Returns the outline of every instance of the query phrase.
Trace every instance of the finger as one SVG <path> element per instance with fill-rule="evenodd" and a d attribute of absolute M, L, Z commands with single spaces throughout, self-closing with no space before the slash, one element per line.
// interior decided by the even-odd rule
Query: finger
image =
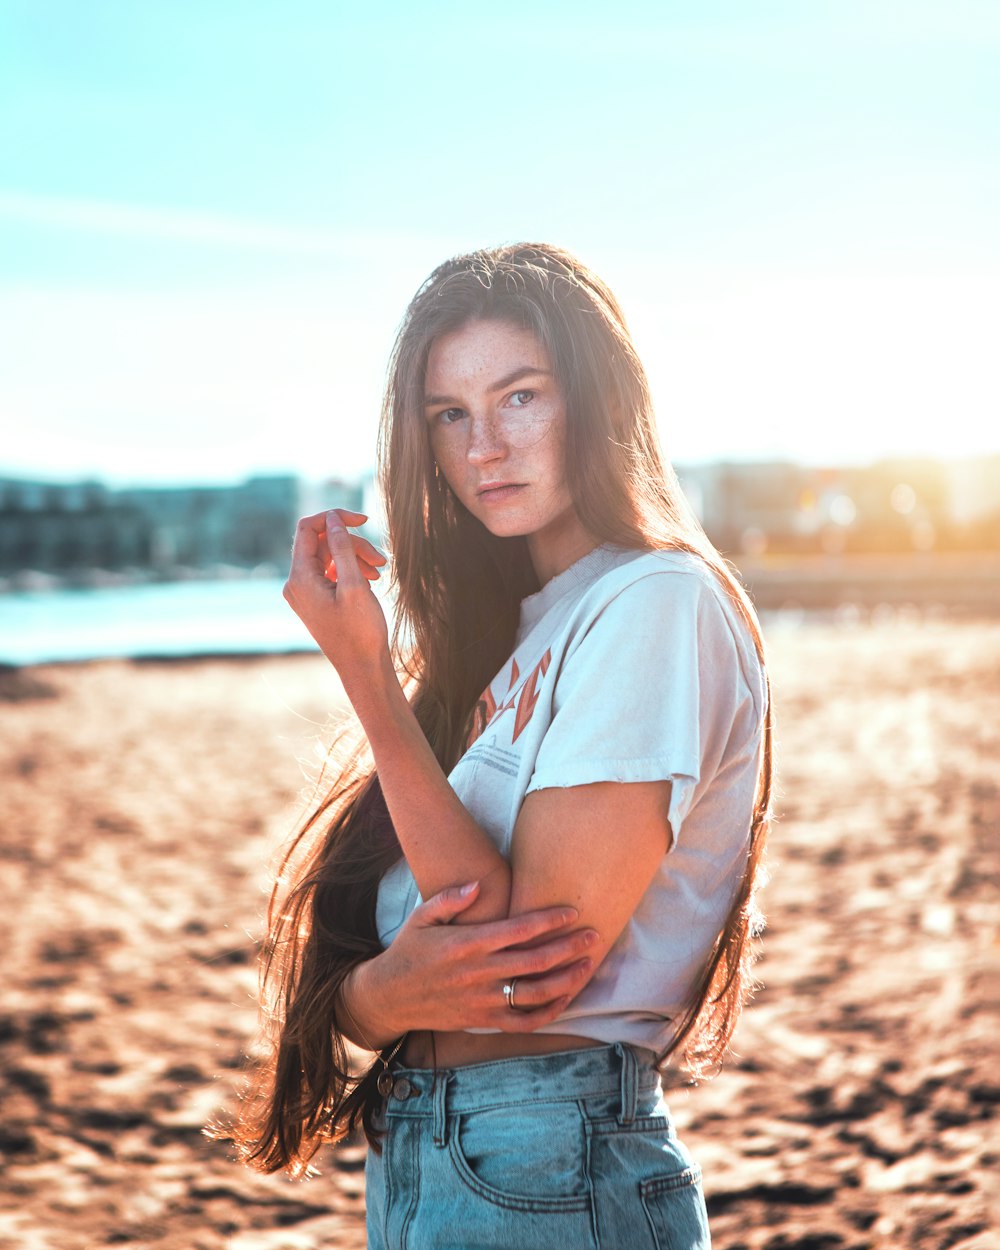
<path fill-rule="evenodd" d="M 599 935 L 594 929 L 582 929 L 561 937 L 550 939 L 537 946 L 519 949 L 507 948 L 492 955 L 492 963 L 501 970 L 500 975 L 524 977 L 537 976 L 561 967 L 586 954 L 599 939 Z"/>
<path fill-rule="evenodd" d="M 358 566 L 362 577 L 369 582 L 374 582 L 380 580 L 381 576 L 380 572 L 369 565 L 359 562 Z M 336 563 L 332 558 L 328 558 L 325 565 L 324 572 L 325 578 L 335 584 L 338 581 Z"/>
<path fill-rule="evenodd" d="M 571 999 L 583 988 L 592 974 L 594 965 L 591 959 L 585 958 L 575 962 L 567 967 L 538 978 L 517 976 L 514 994 L 515 1008 L 518 1012 L 545 1008 L 555 1000 L 564 997 Z"/>
<path fill-rule="evenodd" d="M 299 526 L 308 528 L 318 535 L 326 531 L 326 522 L 331 510 L 327 509 L 321 512 L 309 515 L 300 519 Z M 362 513 L 343 508 L 334 509 L 341 518 L 345 526 L 356 527 L 364 524 L 369 519 L 367 515 Z"/>
<path fill-rule="evenodd" d="M 578 910 L 570 906 L 561 906 L 522 913 L 517 916 L 470 927 L 470 936 L 478 949 L 487 952 L 500 950 L 529 941 L 564 928 L 578 919 Z"/>
<path fill-rule="evenodd" d="M 337 583 L 337 569 L 335 560 L 331 557 L 325 543 L 326 535 L 325 530 L 320 537 L 325 549 L 319 556 L 324 562 L 324 576 L 333 583 Z M 362 576 L 370 583 L 381 579 L 381 570 L 359 556 L 357 560 L 357 567 Z"/>
<path fill-rule="evenodd" d="M 370 582 L 379 579 L 381 574 L 378 566 L 387 563 L 387 557 L 360 535 L 351 534 L 351 539 L 360 572 Z M 324 562 L 324 575 L 332 582 L 337 582 L 336 564 L 329 553 L 325 528 L 318 535 L 320 549 L 318 553 Z"/>
<path fill-rule="evenodd" d="M 479 882 L 472 882 L 460 887 L 450 887 L 431 897 L 414 910 L 414 915 L 417 923 L 429 926 L 450 923 L 452 919 L 472 905 L 479 893 Z"/>
<path fill-rule="evenodd" d="M 327 539 L 327 518 L 331 515 L 328 511 L 301 518 L 297 524 L 292 553 L 292 561 L 300 565 L 312 559 L 319 559 L 325 572 L 330 575 L 331 554 Z M 349 535 L 356 550 L 356 555 L 370 566 L 376 566 L 387 562 L 387 557 L 360 535 Z M 345 509 L 336 509 L 336 514 L 342 518 L 347 518 L 346 524 L 363 524 L 367 519 L 366 514 L 352 512 Z"/>
<path fill-rule="evenodd" d="M 365 538 L 360 535 L 352 534 L 351 539 L 359 570 L 368 581 L 377 580 L 380 576 L 380 566 L 387 564 L 387 557 Z"/>
<path fill-rule="evenodd" d="M 352 538 L 356 554 L 358 558 L 370 564 L 377 566 L 385 565 L 388 561 L 388 557 L 366 538 L 356 534 Z"/>
<path fill-rule="evenodd" d="M 369 519 L 367 514 L 344 508 L 337 508 L 332 510 L 340 516 L 343 521 L 345 526 L 352 527 L 356 527 L 363 524 Z M 329 512 L 324 515 L 328 516 Z"/>
<path fill-rule="evenodd" d="M 325 545 L 321 547 L 321 531 L 316 530 L 313 516 L 300 519 L 297 525 L 291 555 L 291 567 L 290 580 L 294 579 L 298 583 L 303 583 L 318 575 L 317 561 L 322 561 L 325 567 Z"/>
<path fill-rule="evenodd" d="M 367 583 L 359 568 L 353 545 L 352 538 L 341 516 L 341 510 L 333 509 L 326 514 L 326 541 L 330 556 L 335 566 L 338 587 L 346 589 L 356 588 Z"/>
<path fill-rule="evenodd" d="M 542 1008 L 526 1011 L 519 1010 L 513 1011 L 506 1007 L 499 1009 L 491 1023 L 505 1033 L 530 1033 L 545 1025 L 551 1024 L 566 1010 L 571 1000 L 569 996 L 564 996 Z"/>

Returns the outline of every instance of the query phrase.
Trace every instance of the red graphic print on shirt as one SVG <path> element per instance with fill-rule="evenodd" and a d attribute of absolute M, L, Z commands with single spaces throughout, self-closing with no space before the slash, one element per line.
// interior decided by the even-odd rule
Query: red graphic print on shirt
<path fill-rule="evenodd" d="M 542 658 L 528 676 L 519 692 L 511 695 L 498 706 L 489 687 L 480 696 L 473 713 L 472 724 L 466 746 L 466 751 L 485 730 L 508 711 L 515 710 L 515 716 L 511 742 L 515 742 L 529 722 L 539 699 L 538 686 L 551 664 L 551 652 L 548 648 Z M 513 689 L 520 675 L 516 660 L 512 660 L 511 674 L 508 685 L 508 693 Z"/>

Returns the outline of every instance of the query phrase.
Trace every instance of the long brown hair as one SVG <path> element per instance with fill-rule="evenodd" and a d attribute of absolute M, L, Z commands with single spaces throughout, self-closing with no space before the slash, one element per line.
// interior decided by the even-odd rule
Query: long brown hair
<path fill-rule="evenodd" d="M 566 402 L 566 478 L 580 521 L 596 539 L 632 548 L 679 549 L 696 554 L 710 566 L 744 619 L 763 659 L 761 632 L 746 594 L 687 506 L 672 469 L 661 454 L 647 381 L 620 308 L 609 288 L 573 256 L 548 244 L 518 244 L 461 255 L 439 266 L 419 290 L 407 310 L 390 360 L 379 441 L 380 481 L 385 503 L 397 607 L 392 649 L 418 722 L 446 773 L 459 758 L 475 701 L 513 650 L 521 599 L 538 588 L 524 538 L 495 538 L 461 506 L 433 461 L 423 412 L 424 376 L 434 340 L 476 320 L 501 320 L 532 331 L 546 348 Z M 361 1126 L 377 1149 L 375 1072 L 353 1074 L 337 1016 L 339 990 L 353 967 L 381 951 L 374 922 L 379 879 L 401 854 L 371 760 L 358 745 L 346 755 L 331 754 L 334 781 L 286 853 L 271 899 L 262 974 L 267 1056 L 258 1064 L 237 1122 L 223 1135 L 233 1137 L 245 1161 L 263 1170 L 304 1174 L 317 1147 Z M 694 1072 L 721 1061 L 749 990 L 757 916 L 755 900 L 769 819 L 771 784 L 771 715 L 769 698 L 747 865 L 724 927 L 662 1062 L 677 1052 Z"/>

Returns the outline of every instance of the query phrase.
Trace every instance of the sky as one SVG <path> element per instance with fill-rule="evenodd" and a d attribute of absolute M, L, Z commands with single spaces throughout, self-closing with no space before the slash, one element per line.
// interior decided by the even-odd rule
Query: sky
<path fill-rule="evenodd" d="M 475 5 L 241 0 L 0 0 L 0 475 L 127 482 L 232 481 L 257 472 L 353 478 L 372 466 L 384 363 L 410 295 L 439 260 L 476 245 L 541 238 L 572 249 L 608 281 L 622 302 L 653 387 L 664 445 L 675 462 L 777 458 L 832 465 L 905 455 L 967 456 L 1000 451 L 996 337 L 1000 319 L 1000 6 L 993 0 L 672 0 Z"/>

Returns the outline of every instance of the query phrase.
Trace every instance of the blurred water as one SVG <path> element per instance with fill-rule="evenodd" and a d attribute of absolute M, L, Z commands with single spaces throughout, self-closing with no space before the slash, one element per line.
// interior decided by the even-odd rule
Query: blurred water
<path fill-rule="evenodd" d="M 282 598 L 283 578 L 214 581 L 198 581 L 108 588 L 17 592 L 0 595 L 0 662 L 15 664 L 133 656 L 284 652 L 315 649 L 315 644 Z"/>
<path fill-rule="evenodd" d="M 315 644 L 282 598 L 282 577 L 209 581 L 193 581 L 93 589 L 66 589 L 0 593 L 0 663 L 20 664 L 121 657 L 220 654 L 260 654 L 315 650 Z M 941 604 L 861 605 L 850 603 L 829 609 L 793 607 L 765 610 L 760 613 L 765 632 L 794 630 L 811 624 L 826 623 L 843 627 L 873 625 L 903 618 L 933 619 L 947 612 Z"/>

